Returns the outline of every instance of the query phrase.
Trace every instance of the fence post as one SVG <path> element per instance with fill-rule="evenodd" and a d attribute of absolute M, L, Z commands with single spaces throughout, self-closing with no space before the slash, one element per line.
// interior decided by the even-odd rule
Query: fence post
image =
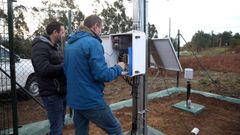
<path fill-rule="evenodd" d="M 180 30 L 178 30 L 178 41 L 177 46 L 178 44 L 177 49 L 177 56 L 179 60 L 180 56 Z M 176 86 L 178 89 L 179 85 L 179 71 L 177 71 L 177 81 Z"/>
<path fill-rule="evenodd" d="M 13 124 L 13 133 L 14 135 L 18 135 L 18 125 L 17 108 L 17 102 L 16 87 L 15 68 L 15 61 L 13 49 L 14 41 L 13 43 L 14 39 L 13 24 L 13 4 L 12 4 L 14 0 L 8 0 L 8 25 L 9 41 L 10 59 L 10 65 L 11 83 L 11 90 L 12 108 L 12 114 Z"/>

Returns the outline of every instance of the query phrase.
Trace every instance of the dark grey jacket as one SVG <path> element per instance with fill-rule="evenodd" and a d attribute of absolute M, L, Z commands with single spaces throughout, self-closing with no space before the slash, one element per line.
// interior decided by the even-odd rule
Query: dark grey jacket
<path fill-rule="evenodd" d="M 34 39 L 32 45 L 32 60 L 33 66 L 38 78 L 38 81 L 40 89 L 39 91 L 41 96 L 58 95 L 62 95 L 66 94 L 66 80 L 64 75 L 63 64 L 63 55 L 58 45 L 56 44 L 55 43 L 54 47 L 50 41 L 49 37 L 39 36 Z"/>

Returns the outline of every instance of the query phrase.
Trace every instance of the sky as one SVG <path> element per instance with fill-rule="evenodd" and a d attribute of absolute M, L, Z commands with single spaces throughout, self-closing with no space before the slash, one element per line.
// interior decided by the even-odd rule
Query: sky
<path fill-rule="evenodd" d="M 154 24 L 157 26 L 159 33 L 159 37 L 166 35 L 168 35 L 169 31 L 169 18 L 171 18 L 171 37 L 175 38 L 179 29 L 183 37 L 188 41 L 190 41 L 193 35 L 199 30 L 203 31 L 210 34 L 212 31 L 216 34 L 221 33 L 225 31 L 232 31 L 235 35 L 236 31 L 240 33 L 240 13 L 239 9 L 240 1 L 238 0 L 149 0 L 149 22 Z"/>
<path fill-rule="evenodd" d="M 148 22 L 155 25 L 158 31 L 158 37 L 162 38 L 170 34 L 174 39 L 177 35 L 178 29 L 186 41 L 191 41 L 192 36 L 198 31 L 201 30 L 207 33 L 211 34 L 212 30 L 216 34 L 221 33 L 225 31 L 232 31 L 234 35 L 236 32 L 240 33 L 240 9 L 239 11 L 240 0 L 148 0 Z M 75 0 L 79 6 L 80 9 L 86 16 L 92 14 L 94 9 L 93 4 L 93 0 Z M 132 3 L 125 2 L 127 15 L 132 16 L 133 10 Z M 29 2 L 29 0 L 17 0 L 18 5 L 20 3 L 24 5 L 31 5 L 32 2 Z M 33 5 L 41 5 L 41 0 L 35 0 Z M 169 24 L 171 24 L 171 30 L 169 33 Z M 110 3 L 116 0 L 108 0 L 109 4 Z M 184 40 L 181 40 L 181 44 L 183 44 Z"/>

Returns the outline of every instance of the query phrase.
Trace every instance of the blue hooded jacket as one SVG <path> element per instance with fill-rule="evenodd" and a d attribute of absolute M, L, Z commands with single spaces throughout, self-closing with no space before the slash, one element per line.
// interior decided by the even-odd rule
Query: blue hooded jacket
<path fill-rule="evenodd" d="M 101 43 L 102 42 L 100 38 L 92 33 L 89 29 L 84 27 L 84 29 L 79 32 L 76 32 L 74 35 L 70 36 L 65 47 L 64 52 L 64 69 L 67 80 L 67 103 L 70 107 L 74 109 L 83 110 L 95 108 L 100 108 L 106 105 L 103 94 L 104 86 L 104 82 L 108 82 L 114 80 L 120 75 L 121 75 L 122 69 L 118 64 L 113 67 L 109 68 L 105 62 L 104 53 L 103 47 Z"/>

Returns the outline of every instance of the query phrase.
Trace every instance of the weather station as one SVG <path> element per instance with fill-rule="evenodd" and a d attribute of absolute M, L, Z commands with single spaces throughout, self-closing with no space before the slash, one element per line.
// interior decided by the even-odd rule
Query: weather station
<path fill-rule="evenodd" d="M 160 68 L 168 70 L 177 71 L 183 71 L 174 49 L 172 43 L 169 38 L 157 39 L 152 39 L 147 42 L 146 36 L 144 32 L 135 30 L 130 32 L 124 33 L 112 34 L 108 36 L 102 36 L 101 38 L 103 42 L 104 46 L 104 53 L 106 61 L 109 67 L 113 66 L 119 61 L 127 63 L 127 67 L 125 71 L 122 72 L 122 77 L 132 88 L 132 127 L 130 131 L 125 134 L 130 135 L 164 135 L 160 131 L 157 134 L 152 132 L 153 128 L 147 126 L 147 111 L 148 113 L 147 104 L 147 94 L 148 86 L 147 88 L 146 69 L 148 66 L 147 58 L 149 57 L 150 68 L 156 68 L 160 69 Z"/>
<path fill-rule="evenodd" d="M 133 12 L 133 31 L 122 33 L 113 34 L 106 36 L 101 37 L 103 43 L 105 59 L 109 67 L 114 65 L 120 61 L 127 63 L 127 67 L 125 71 L 122 72 L 122 76 L 125 81 L 132 87 L 132 126 L 130 130 L 126 132 L 126 135 L 164 135 L 160 131 L 158 132 L 153 128 L 147 125 L 147 111 L 148 113 L 147 104 L 148 101 L 147 96 L 147 91 L 148 91 L 146 70 L 151 62 L 151 67 L 167 69 L 167 70 L 182 71 L 182 69 L 172 44 L 169 38 L 159 39 L 148 39 L 147 31 L 146 8 L 147 6 L 146 1 L 134 0 L 133 3 L 134 7 Z"/>
<path fill-rule="evenodd" d="M 132 123 L 132 129 L 127 134 L 135 135 L 140 134 L 146 134 L 146 132 L 151 132 L 146 130 L 146 124 L 145 120 L 146 108 L 145 109 L 146 98 L 144 85 L 144 80 L 140 79 L 146 74 L 146 36 L 144 32 L 135 30 L 130 32 L 125 33 L 113 34 L 101 38 L 103 42 L 104 46 L 105 58 L 108 65 L 110 67 L 121 61 L 127 64 L 127 69 L 122 72 L 122 76 L 125 81 L 132 87 Z"/>
<path fill-rule="evenodd" d="M 193 78 L 193 69 L 191 68 L 185 68 L 184 71 L 184 77 L 186 81 L 187 85 L 186 87 L 187 91 L 186 101 L 182 101 L 173 105 L 173 107 L 175 107 L 181 110 L 182 110 L 193 113 L 195 115 L 200 114 L 198 113 L 202 112 L 205 107 L 205 106 L 199 104 L 193 103 L 192 102 L 191 98 L 190 100 L 191 88 L 191 81 Z"/>

